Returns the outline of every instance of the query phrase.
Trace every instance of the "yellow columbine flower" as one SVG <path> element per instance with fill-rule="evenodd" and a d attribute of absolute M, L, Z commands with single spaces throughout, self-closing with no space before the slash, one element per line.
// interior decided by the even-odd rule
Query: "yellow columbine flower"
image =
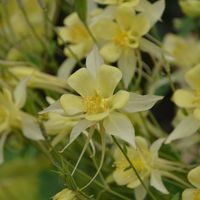
<path fill-rule="evenodd" d="M 58 34 L 62 39 L 63 40 L 59 39 L 59 40 L 61 44 L 64 42 L 68 43 L 69 47 L 79 59 L 81 59 L 85 57 L 88 54 L 92 47 L 93 43 L 92 39 L 87 30 L 85 26 L 79 18 L 77 14 L 78 13 L 72 13 L 64 19 L 64 27 L 58 27 L 57 30 Z M 74 57 L 73 56 L 67 47 L 64 50 L 65 54 L 70 57 Z"/>
<path fill-rule="evenodd" d="M 102 4 L 113 5 L 118 4 L 116 5 L 120 5 L 124 4 L 122 5 L 133 7 L 138 5 L 140 1 L 141 0 L 127 0 L 129 1 L 125 0 L 95 0 L 97 3 Z"/>
<path fill-rule="evenodd" d="M 168 61 L 174 63 L 181 67 L 188 67 L 186 68 L 192 67 L 200 62 L 200 56 L 199 58 L 200 50 L 200 42 L 198 41 L 194 38 L 183 38 L 179 36 L 172 34 L 167 34 L 164 39 L 163 49 L 165 50 L 166 54 L 166 59 L 170 60 Z"/>
<path fill-rule="evenodd" d="M 176 171 L 176 164 L 170 161 L 159 158 L 158 153 L 161 146 L 165 139 L 159 139 L 156 141 L 149 147 L 149 145 L 145 138 L 138 136 L 135 138 L 136 146 L 138 148 L 127 147 L 127 155 L 141 178 L 145 184 L 149 185 L 149 178 L 150 180 L 150 185 L 154 187 L 162 193 L 167 194 L 168 191 L 162 181 L 162 175 L 176 180 L 176 177 L 169 171 Z M 115 181 L 116 181 L 118 185 L 125 185 L 129 188 L 135 188 L 135 195 L 137 200 L 141 200 L 145 198 L 146 192 L 142 186 L 140 181 L 128 162 L 122 153 L 119 149 L 115 149 L 114 156 L 116 169 L 113 173 L 113 177 Z"/>
<path fill-rule="evenodd" d="M 200 1 L 198 0 L 179 0 L 179 3 L 183 12 L 188 16 L 192 17 L 196 17 L 200 16 Z"/>
<path fill-rule="evenodd" d="M 69 144 L 73 142 L 80 134 L 88 128 L 99 123 L 104 127 L 106 133 L 110 135 L 115 135 L 132 145 L 134 145 L 134 129 L 132 123 L 126 115 L 126 113 L 141 112 L 150 109 L 158 100 L 162 99 L 162 97 L 151 95 L 141 95 L 121 90 L 115 93 L 115 90 L 122 77 L 122 73 L 118 68 L 108 65 L 103 64 L 103 60 L 100 56 L 97 48 L 94 48 L 92 52 L 87 56 L 86 63 L 86 68 L 81 68 L 70 76 L 67 81 L 69 85 L 73 89 L 78 93 L 78 95 L 70 94 L 65 94 L 61 96 L 60 100 L 56 102 L 40 113 L 60 111 L 67 117 L 79 117 L 79 122 L 74 127 L 71 132 Z"/>
<path fill-rule="evenodd" d="M 198 64 L 186 73 L 185 78 L 191 89 L 180 89 L 176 90 L 173 96 L 173 99 L 176 105 L 182 108 L 185 108 L 192 112 L 192 114 L 190 114 L 182 121 L 180 123 L 170 135 L 167 140 L 166 142 L 168 143 L 174 140 L 190 136 L 194 134 L 200 127 L 200 78 L 199 80 L 200 74 L 200 64 Z"/>
<path fill-rule="evenodd" d="M 12 93 L 7 89 L 3 89 L 3 90 L 0 94 L 0 163 L 4 162 L 3 161 L 3 149 L 6 138 L 11 131 L 17 129 L 22 131 L 24 135 L 25 136 L 30 139 L 37 140 L 43 139 L 43 137 L 38 124 L 36 123 L 36 119 L 30 115 L 22 111 L 21 109 L 24 105 L 26 101 L 26 84 L 27 80 L 22 80 L 16 88 L 12 96 Z"/>
<path fill-rule="evenodd" d="M 43 40 L 45 39 L 46 29 L 44 18 L 44 14 L 42 9 L 37 1 L 31 1 L 27 0 L 21 1 L 11 0 L 9 1 L 1 3 L 0 8 L 3 16 L 0 20 L 0 26 L 1 28 L 0 33 L 1 37 L 0 39 L 2 42 L 9 50 L 5 52 L 7 59 L 12 60 L 16 60 L 22 57 L 22 53 L 24 49 L 27 54 L 27 51 L 34 52 L 32 51 L 41 52 L 42 49 L 40 42 L 34 35 L 25 18 L 21 9 L 20 8 L 20 3 L 28 16 L 28 19 L 31 25 L 38 36 Z M 46 1 L 45 0 L 48 12 L 48 16 L 52 19 L 54 15 L 56 7 L 55 1 Z M 15 44 L 10 46 L 8 42 L 4 42 L 9 40 L 11 44 Z"/>
<path fill-rule="evenodd" d="M 199 166 L 195 168 L 190 171 L 188 175 L 188 178 L 189 182 L 196 188 L 189 188 L 185 190 L 184 191 L 182 194 L 182 200 L 199 200 L 200 198 L 200 166 Z"/>
<path fill-rule="evenodd" d="M 107 63 L 111 63 L 116 62 L 123 74 L 123 81 L 126 89 L 131 81 L 134 75 L 137 64 L 137 57 L 135 51 L 136 49 L 140 49 L 151 54 L 152 49 L 152 43 L 142 37 L 147 34 L 150 29 L 160 18 L 163 12 L 165 5 L 163 0 L 155 2 L 154 5 L 147 1 L 142 1 L 134 10 L 129 6 L 120 6 L 114 9 L 107 7 L 104 12 L 103 12 L 105 16 L 101 16 L 94 24 L 93 29 L 94 34 L 98 41 L 101 47 L 100 52 L 102 56 Z"/>
<path fill-rule="evenodd" d="M 174 94 L 173 98 L 175 103 L 179 106 L 185 108 L 192 108 L 193 110 L 193 114 L 196 119 L 200 120 L 200 78 L 199 80 L 200 74 L 200 63 L 193 68 L 187 72 L 185 77 L 187 82 L 191 88 L 190 90 L 182 89 L 177 90 Z"/>
<path fill-rule="evenodd" d="M 142 13 L 137 15 L 134 12 L 131 8 L 122 6 L 117 9 L 116 14 L 116 21 L 107 18 L 101 19 L 97 22 L 94 28 L 94 32 L 97 38 L 99 38 L 106 41 L 106 43 L 101 47 L 100 52 L 104 59 L 108 62 L 113 62 L 117 61 L 125 50 L 129 49 L 133 49 L 133 50 L 139 47 L 141 37 L 147 33 L 149 31 L 150 27 L 150 22 L 145 14 Z M 105 27 L 107 28 L 107 31 L 104 31 Z"/>

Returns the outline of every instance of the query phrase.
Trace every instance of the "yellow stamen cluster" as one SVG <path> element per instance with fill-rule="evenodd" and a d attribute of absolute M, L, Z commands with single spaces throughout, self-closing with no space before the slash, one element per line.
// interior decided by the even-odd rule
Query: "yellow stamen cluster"
<path fill-rule="evenodd" d="M 113 38 L 115 39 L 113 39 L 115 43 L 122 46 L 127 47 L 135 48 L 138 47 L 138 37 L 136 35 L 138 34 L 134 34 L 133 31 L 121 31 Z"/>
<path fill-rule="evenodd" d="M 145 161 L 143 157 L 143 155 L 142 155 L 137 151 L 139 150 L 135 150 L 134 154 L 131 154 L 131 152 L 128 156 L 136 170 L 138 171 L 136 172 L 141 172 L 147 168 L 146 162 Z M 116 168 L 119 170 L 124 170 L 128 169 L 129 165 L 128 161 L 123 157 L 114 164 L 116 164 Z"/>
<path fill-rule="evenodd" d="M 94 114 L 98 113 L 103 112 L 109 109 L 108 101 L 100 96 L 101 95 L 95 94 L 97 95 L 85 97 L 84 99 L 84 103 L 86 110 L 87 113 L 90 114 Z"/>

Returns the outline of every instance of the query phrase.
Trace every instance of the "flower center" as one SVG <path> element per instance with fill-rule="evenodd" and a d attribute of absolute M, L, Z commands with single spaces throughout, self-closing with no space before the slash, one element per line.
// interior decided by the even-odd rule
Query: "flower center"
<path fill-rule="evenodd" d="M 143 155 L 142 155 L 137 151 L 139 150 L 134 150 L 134 152 L 132 152 L 128 153 L 128 156 L 132 163 L 135 168 L 139 173 L 146 169 L 147 167 L 146 163 L 143 157 Z M 129 164 L 127 160 L 124 157 L 122 158 L 118 161 L 117 160 L 116 165 L 117 169 L 125 170 L 128 169 L 130 165 Z"/>
<path fill-rule="evenodd" d="M 195 193 L 195 195 L 194 200 L 200 200 L 200 189 L 197 189 Z"/>
<path fill-rule="evenodd" d="M 137 35 L 137 34 L 132 31 L 120 31 L 114 38 L 114 42 L 122 46 L 134 48 L 137 48 L 139 44 L 139 39 Z"/>
<path fill-rule="evenodd" d="M 86 112 L 89 114 L 94 114 L 103 112 L 109 109 L 109 105 L 107 100 L 96 94 L 97 95 L 85 97 L 84 99 L 84 103 L 86 108 Z"/>

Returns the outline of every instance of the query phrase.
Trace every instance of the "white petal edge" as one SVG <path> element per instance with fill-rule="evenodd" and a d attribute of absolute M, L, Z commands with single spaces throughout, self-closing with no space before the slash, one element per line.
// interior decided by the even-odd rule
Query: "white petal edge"
<path fill-rule="evenodd" d="M 89 71 L 94 78 L 96 78 L 96 74 L 97 74 L 101 66 L 102 65 L 104 64 L 104 60 L 102 58 L 100 54 L 97 46 L 95 45 L 91 51 L 86 58 L 86 66 Z"/>
<path fill-rule="evenodd" d="M 88 128 L 96 124 L 97 123 L 93 121 L 89 121 L 85 119 L 84 119 L 80 121 L 73 127 L 73 128 L 71 132 L 69 141 L 68 144 L 60 151 L 62 152 L 71 144 L 73 143 L 80 134 Z"/>
<path fill-rule="evenodd" d="M 169 136 L 166 140 L 165 144 L 166 143 L 167 144 L 175 140 L 185 138 L 190 136 L 194 134 L 200 127 L 200 121 L 196 119 L 195 119 L 193 115 L 190 115 L 188 116 L 179 123 Z"/>
<path fill-rule="evenodd" d="M 130 92 L 130 96 L 129 100 L 127 104 L 123 109 L 123 111 L 130 113 L 145 111 L 150 109 L 160 100 L 164 98 L 162 96 L 150 95 L 138 95 L 140 94 Z"/>
<path fill-rule="evenodd" d="M 13 94 L 14 96 L 15 103 L 18 108 L 22 108 L 24 105 L 26 101 L 27 95 L 27 90 L 26 92 L 27 87 L 27 83 L 30 79 L 30 77 L 29 77 L 27 78 L 26 78 L 20 81 L 16 88 L 15 89 Z"/>
<path fill-rule="evenodd" d="M 150 151 L 154 159 L 158 158 L 158 152 L 165 140 L 165 138 L 161 138 L 159 139 L 154 142 L 153 143 L 150 148 Z"/>
<path fill-rule="evenodd" d="M 71 74 L 72 71 L 75 66 L 77 61 L 73 58 L 69 58 L 65 60 L 61 65 L 58 70 L 57 74 L 59 78 L 67 79 Z"/>
<path fill-rule="evenodd" d="M 107 134 L 116 136 L 124 141 L 125 141 L 131 145 L 132 146 L 136 147 L 135 142 L 135 131 L 133 126 L 131 122 L 128 118 L 128 117 L 123 114 L 115 112 L 111 113 L 110 114 L 107 118 L 104 119 L 103 124 L 104 127 Z"/>
<path fill-rule="evenodd" d="M 135 73 L 136 67 L 137 59 L 135 55 L 135 52 L 130 50 L 123 52 L 118 61 L 118 66 L 120 70 L 121 70 L 123 75 L 122 77 L 123 83 L 124 81 L 125 88 L 129 88 L 128 87 Z"/>
<path fill-rule="evenodd" d="M 34 140 L 44 140 L 44 138 L 42 132 L 38 123 L 37 122 L 36 118 L 26 113 L 21 112 L 21 116 L 22 120 L 21 125 L 22 123 L 22 131 L 24 136 L 29 139 Z"/>
<path fill-rule="evenodd" d="M 38 113 L 40 114 L 44 114 L 49 112 L 64 113 L 63 109 L 62 108 L 59 100 L 56 101 L 49 106 L 43 110 Z"/>
<path fill-rule="evenodd" d="M 152 186 L 161 192 L 165 194 L 168 194 L 169 193 L 164 184 L 163 183 L 160 171 L 158 170 L 152 170 L 151 172 L 150 185 Z"/>

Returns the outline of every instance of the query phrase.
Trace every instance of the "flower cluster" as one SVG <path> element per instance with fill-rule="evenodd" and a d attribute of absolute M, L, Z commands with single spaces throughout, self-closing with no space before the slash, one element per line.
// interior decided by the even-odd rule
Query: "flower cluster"
<path fill-rule="evenodd" d="M 146 199 L 171 199 L 200 200 L 199 134 L 200 126 L 200 51 L 199 28 L 200 5 L 198 0 L 177 0 L 176 6 L 180 6 L 183 17 L 166 24 L 166 18 L 168 11 L 165 4 L 171 4 L 163 0 L 95 0 L 57 1 L 42 0 L 31 3 L 27 0 L 2 1 L 0 5 L 0 145 L 0 180 L 3 190 L 0 189 L 0 200 L 9 199 L 15 197 L 15 192 L 11 191 L 7 185 L 12 185 L 12 178 L 6 179 L 4 174 L 5 168 L 14 173 L 14 179 L 21 181 L 21 173 L 19 169 L 23 168 L 24 172 L 29 171 L 29 166 L 34 173 L 28 173 L 29 179 L 34 178 L 29 188 L 37 189 L 41 174 L 46 170 L 54 170 L 62 180 L 56 183 L 57 179 L 52 178 L 54 190 L 47 188 L 49 195 L 53 200 L 120 199 L 124 200 L 131 199 L 141 200 Z M 32 191 L 29 198 L 38 199 L 46 199 L 46 193 Z M 22 157 L 27 165 L 27 170 L 24 165 L 14 161 L 17 156 Z M 50 180 L 52 176 L 45 174 L 44 182 Z M 169 25 L 174 30 L 172 34 L 168 31 Z M 5 198 L 1 194 L 5 187 Z M 12 169 L 16 162 L 16 171 Z M 38 182 L 35 176 L 38 172 Z M 19 186 L 15 183 L 17 192 Z M 29 189 L 24 192 L 29 195 Z M 31 162 L 35 171 L 30 166 Z M 41 156 L 42 152 L 46 157 Z"/>

